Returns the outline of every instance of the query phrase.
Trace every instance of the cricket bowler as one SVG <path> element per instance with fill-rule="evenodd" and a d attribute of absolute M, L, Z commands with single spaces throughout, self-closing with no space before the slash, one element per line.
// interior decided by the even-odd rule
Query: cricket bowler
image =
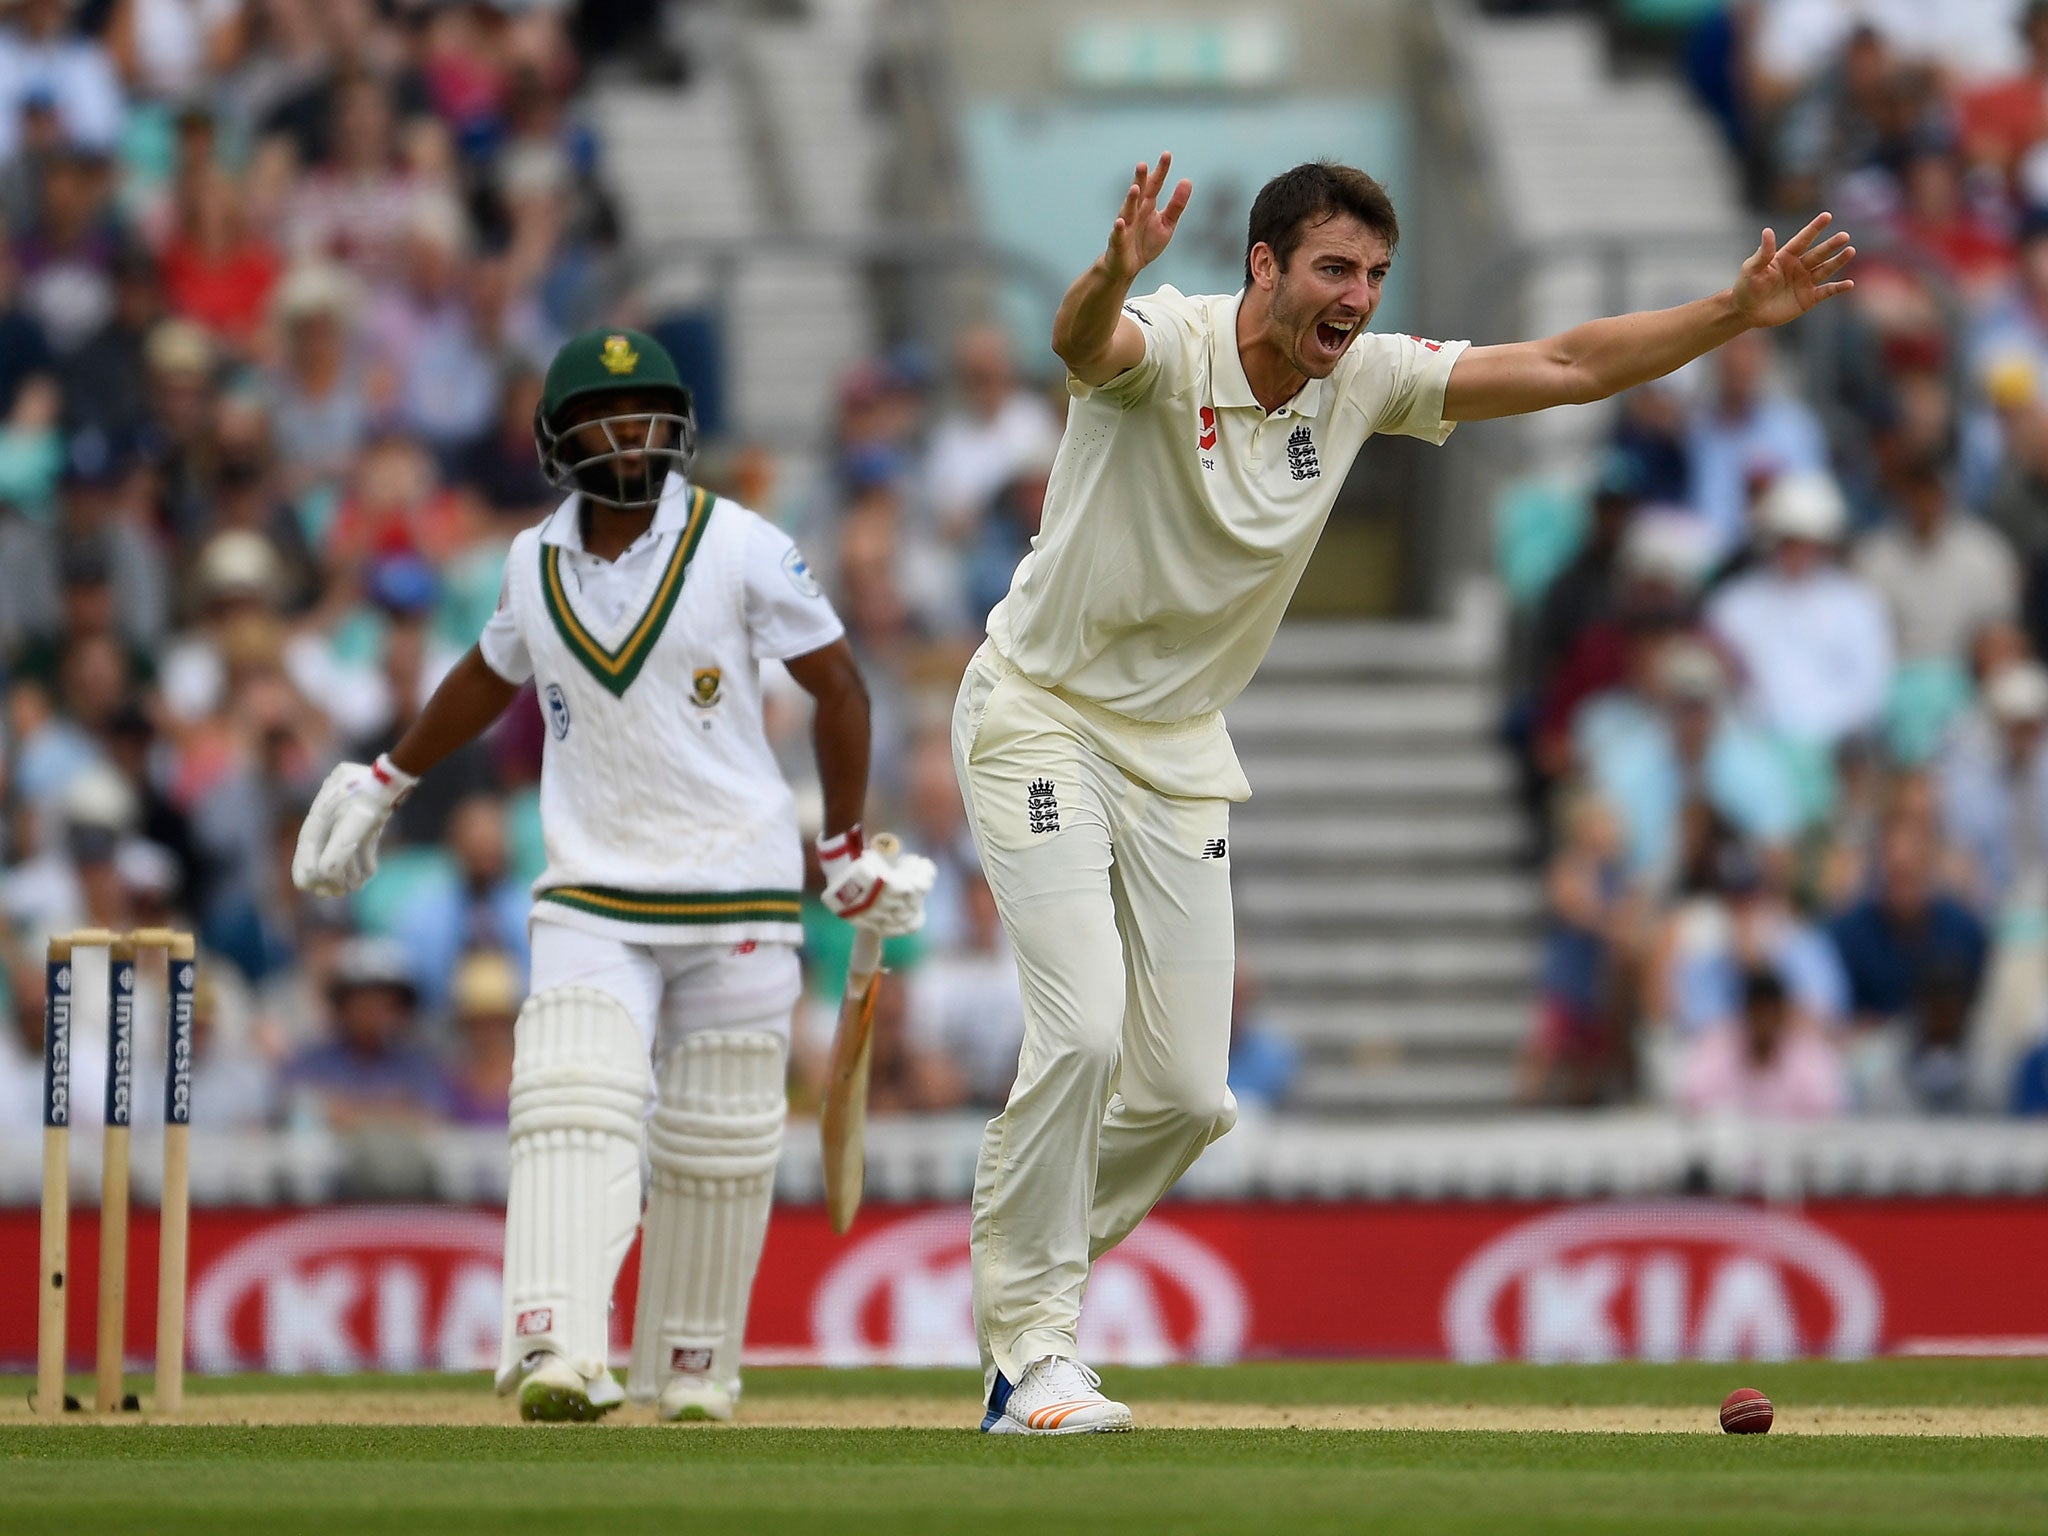
<path fill-rule="evenodd" d="M 837 617 L 793 543 L 759 516 L 688 479 L 696 432 L 690 395 L 663 347 L 637 330 L 597 330 L 567 342 L 549 368 L 534 425 L 543 470 L 567 497 L 549 518 L 512 541 L 498 610 L 404 736 L 376 764 L 340 764 L 322 787 L 301 829 L 292 875 L 300 889 L 331 897 L 357 888 L 375 871 L 381 827 L 417 777 L 491 724 L 530 677 L 546 722 L 540 800 L 547 864 L 533 891 L 531 991 L 515 1025 L 502 1341 L 496 1381 L 529 1420 L 596 1420 L 629 1395 L 670 1420 L 732 1418 L 749 1297 L 764 1240 L 785 1121 L 785 1057 L 799 982 L 801 847 L 796 807 L 763 731 L 760 664 L 777 659 L 816 701 L 814 741 L 824 800 L 824 901 L 838 915 L 887 937 L 919 928 L 934 869 L 926 859 L 864 850 L 861 825 L 870 753 L 868 696 Z M 637 1229 L 644 1239 L 626 1390 L 608 1368 L 609 1309 L 616 1275 Z"/>
<path fill-rule="evenodd" d="M 1301 164 L 1264 185 L 1250 209 L 1244 289 L 1235 295 L 1184 295 L 1169 287 L 1131 298 L 1137 275 L 1167 248 L 1193 189 L 1182 179 L 1163 203 L 1171 157 L 1137 167 L 1102 254 L 1069 288 L 1054 318 L 1052 348 L 1068 367 L 1069 414 L 1035 538 L 964 677 L 953 720 L 954 760 L 986 873 L 1016 954 L 1027 1023 L 1014 1088 L 982 1139 L 972 1204 L 973 1297 L 987 1393 L 984 1431 L 1055 1435 L 1129 1429 L 1133 1418 L 1078 1358 L 1077 1326 L 1092 1262 L 1117 1245 L 1237 1114 L 1225 1081 L 1234 965 L 1228 808 L 1250 794 L 1222 718 L 1265 656 L 1349 467 L 1369 435 L 1394 432 L 1441 444 L 1456 424 L 1599 400 L 1669 373 L 1747 329 L 1784 324 L 1852 286 L 1841 274 L 1855 252 L 1823 213 L 1781 247 L 1768 229 L 1728 290 L 1675 308 L 1592 321 L 1545 340 L 1484 347 L 1369 331 L 1399 239 L 1395 209 L 1383 188 L 1363 171 L 1330 163 Z"/>

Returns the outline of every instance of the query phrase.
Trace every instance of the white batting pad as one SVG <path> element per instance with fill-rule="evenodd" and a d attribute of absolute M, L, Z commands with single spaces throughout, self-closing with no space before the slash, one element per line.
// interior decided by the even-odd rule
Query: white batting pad
<path fill-rule="evenodd" d="M 551 1349 L 591 1379 L 607 1368 L 610 1294 L 640 1218 L 642 1127 L 649 1095 L 650 1071 L 643 1039 L 622 1004 L 606 993 L 583 987 L 551 988 L 528 999 L 516 1022 L 514 1068 L 510 1096 L 510 1174 L 504 1254 L 504 1308 L 498 1382 L 501 1392 L 515 1384 L 520 1360 L 535 1349 Z"/>
<path fill-rule="evenodd" d="M 750 1031 L 704 1031 L 684 1037 L 664 1064 L 648 1136 L 651 1183 L 646 1210 L 628 1396 L 647 1402 L 676 1374 L 700 1375 L 736 1388 L 749 1299 L 764 1240 L 786 1115 L 784 1041 L 774 1033 Z"/>

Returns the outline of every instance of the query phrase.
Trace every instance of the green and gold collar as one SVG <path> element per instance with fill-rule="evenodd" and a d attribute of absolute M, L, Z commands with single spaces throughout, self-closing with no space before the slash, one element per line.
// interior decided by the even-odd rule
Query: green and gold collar
<path fill-rule="evenodd" d="M 569 604 L 561 572 L 561 546 L 543 541 L 540 547 L 541 578 L 544 600 L 557 630 L 572 653 L 598 681 L 616 696 L 622 696 L 637 676 L 659 638 L 681 592 L 687 568 L 701 540 L 717 498 L 701 488 L 692 487 L 688 518 L 646 609 L 617 647 L 605 647 L 590 633 Z"/>

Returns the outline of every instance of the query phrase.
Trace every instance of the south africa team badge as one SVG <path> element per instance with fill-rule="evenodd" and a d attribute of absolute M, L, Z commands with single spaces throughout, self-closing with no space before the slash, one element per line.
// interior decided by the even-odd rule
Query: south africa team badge
<path fill-rule="evenodd" d="M 721 670 L 715 667 L 694 670 L 693 677 L 692 702 L 700 708 L 711 708 L 721 701 Z"/>

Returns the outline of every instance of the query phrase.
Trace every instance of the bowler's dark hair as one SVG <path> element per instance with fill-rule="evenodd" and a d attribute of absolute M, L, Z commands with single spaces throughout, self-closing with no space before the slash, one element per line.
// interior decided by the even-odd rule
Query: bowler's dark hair
<path fill-rule="evenodd" d="M 1399 242 L 1399 226 L 1392 200 L 1383 186 L 1362 170 L 1322 159 L 1301 164 L 1269 180 L 1257 194 L 1249 215 L 1244 281 L 1251 283 L 1250 254 L 1255 245 L 1265 242 L 1273 251 L 1279 266 L 1284 269 L 1312 226 L 1334 216 L 1346 213 L 1386 240 L 1390 254 Z"/>

